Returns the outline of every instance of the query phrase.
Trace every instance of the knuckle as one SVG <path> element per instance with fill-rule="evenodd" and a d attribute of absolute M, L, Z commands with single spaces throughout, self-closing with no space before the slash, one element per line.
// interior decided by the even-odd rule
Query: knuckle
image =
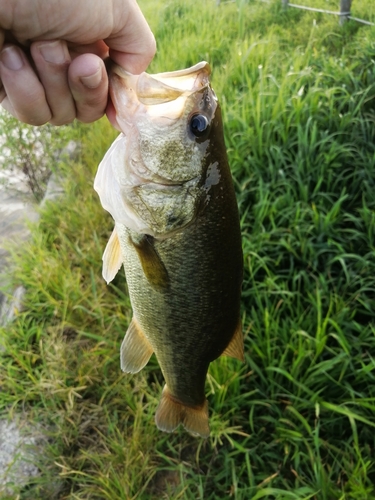
<path fill-rule="evenodd" d="M 74 114 L 69 113 L 71 114 L 59 115 L 54 115 L 49 121 L 49 123 L 55 126 L 67 125 L 73 122 L 76 117 L 74 112 Z"/>
<path fill-rule="evenodd" d="M 37 117 L 35 116 L 25 115 L 18 113 L 17 112 L 16 117 L 17 119 L 22 122 L 33 126 L 40 126 L 45 125 L 49 121 L 48 117 L 42 117 L 44 116 Z"/>
<path fill-rule="evenodd" d="M 85 100 L 80 102 L 76 100 L 77 118 L 78 120 L 84 123 L 90 123 L 99 119 L 104 115 L 107 103 L 107 97 L 103 98 L 102 94 L 98 95 L 85 96 Z"/>
<path fill-rule="evenodd" d="M 77 115 L 77 119 L 83 123 L 91 123 L 95 121 L 100 119 L 104 114 L 104 111 L 96 113 L 92 113 L 92 111 L 90 112 L 86 112 L 78 113 Z"/>

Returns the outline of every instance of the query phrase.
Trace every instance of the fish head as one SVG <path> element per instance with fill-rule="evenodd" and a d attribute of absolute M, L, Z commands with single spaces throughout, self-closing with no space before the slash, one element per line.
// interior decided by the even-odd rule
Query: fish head
<path fill-rule="evenodd" d="M 110 95 L 115 109 L 118 126 L 122 132 L 110 148 L 99 167 L 94 186 L 99 194 L 103 207 L 108 210 L 116 221 L 137 232 L 163 238 L 183 228 L 194 220 L 207 194 L 206 177 L 209 166 L 208 155 L 211 130 L 218 104 L 216 96 L 209 83 L 210 69 L 208 63 L 202 62 L 192 67 L 179 71 L 150 75 L 146 73 L 132 75 L 116 65 L 112 66 L 109 79 Z"/>

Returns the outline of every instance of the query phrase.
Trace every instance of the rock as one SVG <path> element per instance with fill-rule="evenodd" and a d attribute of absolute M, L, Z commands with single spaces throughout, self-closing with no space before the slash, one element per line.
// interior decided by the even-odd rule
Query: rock
<path fill-rule="evenodd" d="M 35 459 L 35 451 L 45 439 L 36 427 L 29 426 L 25 426 L 15 421 L 0 420 L 0 499 L 5 495 L 11 495 L 17 493 L 30 479 L 39 475 L 39 470 L 33 462 Z"/>
<path fill-rule="evenodd" d="M 3 299 L 0 301 L 0 327 L 5 326 L 9 323 L 14 320 L 17 314 L 22 308 L 22 302 L 25 291 L 24 286 L 20 286 L 15 289 L 13 293 L 9 298 L 3 295 Z"/>
<path fill-rule="evenodd" d="M 50 177 L 48 182 L 47 187 L 45 194 L 41 203 L 41 207 L 45 206 L 46 202 L 55 200 L 62 196 L 64 193 L 63 183 L 61 178 L 59 177 L 58 173 L 54 172 Z M 67 145 L 59 154 L 59 161 L 64 160 L 73 160 L 77 156 L 79 149 L 78 144 L 74 141 L 70 141 Z"/>
<path fill-rule="evenodd" d="M 53 201 L 57 199 L 63 195 L 64 191 L 61 180 L 58 176 L 57 174 L 53 173 L 50 178 L 48 182 L 47 187 L 45 194 L 41 203 L 41 207 L 44 207 L 47 201 Z"/>
<path fill-rule="evenodd" d="M 4 308 L 9 308 L 10 304 L 4 306 L 4 302 L 8 302 L 9 297 L 5 299 L 4 292 L 8 287 L 7 271 L 9 265 L 7 246 L 13 243 L 20 244 L 28 238 L 30 233 L 28 227 L 29 222 L 36 222 L 38 219 L 37 207 L 33 201 L 33 197 L 25 192 L 25 186 L 22 178 L 15 178 L 12 178 L 11 188 L 0 183 L 0 312 Z M 0 325 L 4 324 L 0 313 Z"/>
<path fill-rule="evenodd" d="M 6 248 L 11 243 L 21 244 L 28 238 L 30 233 L 28 227 L 29 222 L 37 222 L 39 218 L 39 213 L 31 195 L 26 192 L 24 179 L 21 177 L 12 177 L 11 190 L 0 183 L 0 326 L 5 324 L 14 318 L 16 311 L 21 310 L 22 302 L 22 289 L 18 288 L 14 291 L 10 290 L 8 294 L 3 293 L 8 287 L 8 280 L 6 275 L 9 275 L 8 268 L 6 273 L 1 271 L 11 266 Z M 47 201 L 53 201 L 62 196 L 64 192 L 61 180 L 57 173 L 52 173 L 48 182 L 46 192 L 40 206 L 43 207 Z M 79 149 L 76 142 L 70 141 L 66 147 L 59 154 L 57 162 L 68 159 L 73 159 L 77 154 Z M 8 175 L 13 175 L 10 171 Z"/>

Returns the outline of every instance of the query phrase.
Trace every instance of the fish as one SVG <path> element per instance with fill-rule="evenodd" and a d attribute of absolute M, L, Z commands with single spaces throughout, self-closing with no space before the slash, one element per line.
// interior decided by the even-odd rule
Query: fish
<path fill-rule="evenodd" d="M 94 185 L 104 209 L 110 213 L 114 221 L 114 228 L 103 254 L 103 277 L 109 283 L 124 266 L 133 315 L 120 349 L 121 370 L 128 373 L 138 373 L 155 353 L 165 381 L 155 416 L 156 425 L 161 431 L 172 432 L 181 424 L 191 434 L 205 438 L 210 435 L 208 405 L 205 393 L 205 380 L 210 363 L 223 354 L 244 361 L 244 349 L 240 310 L 243 262 L 239 213 L 225 146 L 220 105 L 210 83 L 211 68 L 207 62 L 203 61 L 187 69 L 162 73 L 133 75 L 114 63 L 109 71 L 110 98 L 114 107 L 120 134 L 106 153 L 98 168 Z"/>

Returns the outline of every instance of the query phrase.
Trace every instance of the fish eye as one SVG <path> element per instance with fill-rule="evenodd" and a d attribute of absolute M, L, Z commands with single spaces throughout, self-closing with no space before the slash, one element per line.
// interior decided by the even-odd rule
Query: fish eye
<path fill-rule="evenodd" d="M 202 137 L 208 128 L 209 126 L 209 122 L 206 116 L 201 114 L 196 114 L 192 116 L 189 124 L 190 130 L 194 136 L 198 138 Z"/>

